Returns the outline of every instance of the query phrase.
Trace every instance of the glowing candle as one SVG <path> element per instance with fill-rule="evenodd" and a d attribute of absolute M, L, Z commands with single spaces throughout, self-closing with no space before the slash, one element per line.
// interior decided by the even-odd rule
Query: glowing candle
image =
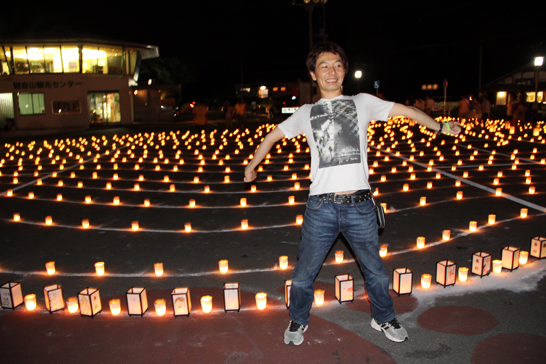
<path fill-rule="evenodd" d="M 35 309 L 36 307 L 36 295 L 34 294 L 29 294 L 25 296 L 24 299 L 25 306 L 28 311 L 31 311 Z"/>
<path fill-rule="evenodd" d="M 111 313 L 114 316 L 116 316 L 120 314 L 121 310 L 120 300 L 118 299 L 113 299 L 109 301 L 109 305 Z"/>
<path fill-rule="evenodd" d="M 256 192 L 256 185 L 251 185 L 251 192 Z"/>
<path fill-rule="evenodd" d="M 295 198 L 294 196 L 289 196 L 288 203 L 290 204 L 294 204 Z"/>
<path fill-rule="evenodd" d="M 297 215 L 296 218 L 296 224 L 301 225 L 303 221 L 303 215 Z"/>
<path fill-rule="evenodd" d="M 50 261 L 45 264 L 46 270 L 48 275 L 52 275 L 55 274 L 56 270 L 55 267 L 55 263 L 54 261 Z"/>
<path fill-rule="evenodd" d="M 256 299 L 256 303 L 257 307 L 259 310 L 263 310 L 266 308 L 267 304 L 267 294 L 263 292 L 262 292 L 255 294 Z"/>
<path fill-rule="evenodd" d="M 459 281 L 462 282 L 466 282 L 468 277 L 468 272 L 469 268 L 465 267 L 459 267 L 458 272 Z"/>
<path fill-rule="evenodd" d="M 112 186 L 110 182 L 107 182 L 106 185 L 106 189 L 111 189 L 112 187 Z"/>
<path fill-rule="evenodd" d="M 461 181 L 460 180 L 456 180 L 455 182 L 455 186 L 459 187 L 461 185 Z"/>
<path fill-rule="evenodd" d="M 528 209 L 526 208 L 522 208 L 520 211 L 520 217 L 522 218 L 526 218 L 528 215 Z"/>
<path fill-rule="evenodd" d="M 241 228 L 243 229 L 247 229 L 249 225 L 248 224 L 248 220 L 246 219 L 242 220 L 241 221 Z"/>
<path fill-rule="evenodd" d="M 164 272 L 163 267 L 163 263 L 155 263 L 154 266 L 154 271 L 156 276 L 162 276 Z"/>
<path fill-rule="evenodd" d="M 193 183 L 198 183 L 199 181 L 199 177 L 195 176 L 193 181 L 195 182 Z"/>
<path fill-rule="evenodd" d="M 300 188 L 300 184 L 299 182 L 295 182 L 294 184 L 294 188 L 295 190 L 299 190 Z"/>
<path fill-rule="evenodd" d="M 58 181 L 58 186 L 61 187 L 63 186 L 63 181 L 61 180 Z"/>
<path fill-rule="evenodd" d="M 526 264 L 528 260 L 529 252 L 527 251 L 520 251 L 519 259 L 519 263 L 520 265 L 524 265 Z"/>
<path fill-rule="evenodd" d="M 494 178 L 493 184 L 496 185 L 500 184 L 499 183 L 499 178 Z"/>
<path fill-rule="evenodd" d="M 145 199 L 144 202 L 144 206 L 148 207 L 149 205 L 150 207 L 150 200 L 149 199 Z"/>
<path fill-rule="evenodd" d="M 204 313 L 210 313 L 212 310 L 212 296 L 206 295 L 207 296 L 202 296 L 200 300 L 202 309 Z"/>
<path fill-rule="evenodd" d="M 497 188 L 495 192 L 496 197 L 497 196 L 501 196 L 502 194 L 502 188 Z"/>
<path fill-rule="evenodd" d="M 420 205 L 422 206 L 426 205 L 426 196 L 422 196 L 421 198 L 420 196 Z"/>
<path fill-rule="evenodd" d="M 52 225 L 53 221 L 52 223 L 52 217 L 50 216 L 46 216 L 45 220 L 45 224 L 48 225 Z"/>
<path fill-rule="evenodd" d="M 320 306 L 324 304 L 324 293 L 325 291 L 321 289 L 318 289 L 314 291 L 314 301 L 315 305 Z"/>
<path fill-rule="evenodd" d="M 442 237 L 444 241 L 449 240 L 450 238 L 451 231 L 449 230 L 443 230 Z"/>
<path fill-rule="evenodd" d="M 496 219 L 496 215 L 494 214 L 489 214 L 488 217 L 488 224 L 490 224 L 490 225 L 495 223 Z"/>
<path fill-rule="evenodd" d="M 119 196 L 115 196 L 113 199 L 113 203 L 114 205 L 118 205 L 120 202 Z"/>
<path fill-rule="evenodd" d="M 156 314 L 159 316 L 164 316 L 166 312 L 166 303 L 165 299 L 156 299 L 154 303 Z"/>
<path fill-rule="evenodd" d="M 219 269 L 222 274 L 226 274 L 227 273 L 229 269 L 228 260 L 220 260 L 219 263 Z"/>
<path fill-rule="evenodd" d="M 105 269 L 104 262 L 96 262 L 95 265 L 96 274 L 100 276 L 104 275 L 105 271 Z"/>
<path fill-rule="evenodd" d="M 344 259 L 344 252 L 343 250 L 339 250 L 335 252 L 335 262 L 338 263 L 342 263 Z"/>
<path fill-rule="evenodd" d="M 209 193 L 210 192 L 210 188 L 207 184 L 207 186 L 204 186 L 204 191 L 205 193 Z"/>
<path fill-rule="evenodd" d="M 57 194 L 57 198 L 56 196 L 57 201 L 62 201 L 63 197 L 62 198 L 62 194 Z"/>
<path fill-rule="evenodd" d="M 82 188 L 83 186 L 83 182 L 81 181 L 79 181 L 77 185 L 78 188 Z"/>
<path fill-rule="evenodd" d="M 501 273 L 502 269 L 502 260 L 493 260 L 493 272 L 498 274 Z"/>
<path fill-rule="evenodd" d="M 431 280 L 432 278 L 431 274 L 422 274 L 421 279 L 421 284 L 422 288 L 426 289 L 430 288 L 431 284 Z"/>
<path fill-rule="evenodd" d="M 191 224 L 192 223 L 185 223 L 184 228 L 185 228 L 185 232 L 191 232 L 192 229 Z"/>
<path fill-rule="evenodd" d="M 247 205 L 247 199 L 245 198 L 241 198 L 240 201 L 240 206 L 242 207 L 246 207 Z"/>
<path fill-rule="evenodd" d="M 292 179 L 297 179 L 297 173 L 293 173 L 292 175 Z"/>
<path fill-rule="evenodd" d="M 409 189 L 409 184 L 404 184 L 403 187 L 403 191 L 408 191 Z"/>
<path fill-rule="evenodd" d="M 279 266 L 281 270 L 283 270 L 287 269 L 288 265 L 288 256 L 280 256 L 279 259 Z"/>
<path fill-rule="evenodd" d="M 469 224 L 469 231 L 472 232 L 476 231 L 477 229 L 477 221 L 470 221 Z"/>
<path fill-rule="evenodd" d="M 534 194 L 535 192 L 535 186 L 530 186 L 529 189 L 529 194 Z"/>
<path fill-rule="evenodd" d="M 388 247 L 386 245 L 382 245 L 380 246 L 379 255 L 382 257 L 386 257 L 388 252 Z"/>
<path fill-rule="evenodd" d="M 189 207 L 193 207 L 191 208 L 195 207 L 196 203 L 194 199 L 190 199 L 189 202 Z"/>
<path fill-rule="evenodd" d="M 13 220 L 16 221 L 20 221 L 20 214 L 18 213 L 14 213 L 13 216 Z"/>
<path fill-rule="evenodd" d="M 131 227 L 133 231 L 135 231 L 139 230 L 139 225 L 138 221 L 134 221 L 131 223 Z"/>
<path fill-rule="evenodd" d="M 424 248 L 425 244 L 425 237 L 421 237 L 423 236 L 419 237 L 418 237 L 416 241 L 417 248 L 420 249 Z"/>
<path fill-rule="evenodd" d="M 384 211 L 387 211 L 387 203 L 381 203 L 379 204 L 383 207 Z"/>
<path fill-rule="evenodd" d="M 68 311 L 71 313 L 74 313 L 78 311 L 78 302 L 77 297 L 69 297 L 66 301 Z"/>
<path fill-rule="evenodd" d="M 272 181 L 273 179 L 272 175 L 268 175 L 267 177 L 267 181 Z"/>
<path fill-rule="evenodd" d="M 463 195 L 463 192 L 462 191 L 458 191 L 456 197 L 458 199 L 462 199 Z"/>
<path fill-rule="evenodd" d="M 82 227 L 86 229 L 87 228 L 89 228 L 90 224 L 89 225 L 89 220 L 87 219 L 83 219 L 82 222 Z"/>
<path fill-rule="evenodd" d="M 145 180 L 144 179 L 144 176 L 143 175 L 139 175 L 139 176 L 138 180 L 141 181 Z"/>

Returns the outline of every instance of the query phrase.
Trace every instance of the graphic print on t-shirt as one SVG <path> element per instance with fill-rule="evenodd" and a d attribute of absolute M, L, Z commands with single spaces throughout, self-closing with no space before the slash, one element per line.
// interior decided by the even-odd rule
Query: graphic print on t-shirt
<path fill-rule="evenodd" d="M 323 168 L 341 165 L 360 163 L 361 161 L 358 119 L 357 117 L 356 106 L 353 100 L 336 100 L 317 104 L 313 106 L 310 113 L 311 125 L 315 142 L 319 155 L 319 168 Z"/>

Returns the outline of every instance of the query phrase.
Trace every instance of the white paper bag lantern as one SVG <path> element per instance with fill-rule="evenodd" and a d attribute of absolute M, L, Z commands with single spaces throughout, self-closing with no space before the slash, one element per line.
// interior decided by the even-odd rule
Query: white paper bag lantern
<path fill-rule="evenodd" d="M 143 316 L 148 308 L 147 293 L 146 288 L 142 287 L 131 287 L 126 294 L 128 310 L 128 316 Z"/>
<path fill-rule="evenodd" d="M 17 282 L 7 282 L 0 287 L 0 295 L 1 307 L 5 309 L 11 309 L 13 310 L 24 302 L 24 299 L 21 286 L 21 283 Z"/>
<path fill-rule="evenodd" d="M 225 283 L 223 288 L 224 294 L 224 308 L 225 312 L 232 311 L 239 311 L 240 309 L 241 298 L 240 295 L 239 284 L 235 282 L 236 283 Z"/>
<path fill-rule="evenodd" d="M 341 275 L 335 275 L 335 296 L 340 303 L 347 302 L 354 302 L 354 282 L 353 277 L 349 274 L 343 274 Z"/>
<path fill-rule="evenodd" d="M 173 311 L 175 317 L 182 316 L 189 316 L 191 310 L 191 306 L 190 289 L 187 287 L 177 287 L 179 288 L 174 288 L 171 294 L 173 305 Z"/>

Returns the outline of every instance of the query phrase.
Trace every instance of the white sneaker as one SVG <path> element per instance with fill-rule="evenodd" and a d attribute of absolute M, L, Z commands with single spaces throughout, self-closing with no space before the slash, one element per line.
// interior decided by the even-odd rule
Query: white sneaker
<path fill-rule="evenodd" d="M 408 339 L 408 335 L 406 330 L 399 323 L 396 318 L 387 323 L 378 324 L 374 318 L 372 318 L 371 323 L 372 328 L 378 331 L 383 331 L 388 339 L 395 342 L 403 342 Z"/>
<path fill-rule="evenodd" d="M 309 325 L 301 325 L 294 322 L 290 320 L 288 327 L 285 331 L 284 336 L 284 340 L 285 344 L 290 345 L 298 345 L 302 344 L 304 339 L 303 334 L 307 329 Z"/>

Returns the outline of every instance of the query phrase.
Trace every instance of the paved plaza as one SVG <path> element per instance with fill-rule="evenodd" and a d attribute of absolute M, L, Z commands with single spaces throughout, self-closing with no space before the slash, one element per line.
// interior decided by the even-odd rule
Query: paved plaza
<path fill-rule="evenodd" d="M 3 306 L 10 304 L 4 297 L 8 293 L 36 294 L 37 308 L 27 311 L 24 303 L 14 309 L 0 309 L 0 339 L 4 346 L 3 363 L 287 363 L 542 363 L 546 344 L 546 260 L 530 256 L 525 264 L 516 258 L 521 251 L 530 252 L 532 238 L 546 237 L 546 150 L 544 124 L 536 130 L 526 125 L 511 131 L 497 121 L 484 124 L 468 123 L 459 137 L 438 136 L 405 119 L 372 123 L 368 132 L 370 181 L 375 191 L 375 201 L 386 206 L 387 227 L 380 231 L 380 242 L 387 250 L 384 262 L 393 284 L 399 275 L 412 294 L 391 293 L 399 321 L 407 328 L 410 340 L 396 344 L 370 327 L 370 308 L 363 286 L 363 277 L 347 243 L 340 234 L 327 257 L 315 283 L 315 290 L 324 289 L 324 303 L 313 305 L 311 322 L 301 347 L 285 346 L 282 335 L 289 321 L 284 289 L 296 262 L 300 231 L 309 186 L 310 160 L 305 137 L 280 140 L 263 163 L 255 183 L 243 183 L 243 171 L 260 141 L 276 124 L 249 123 L 245 129 L 227 130 L 222 123 L 199 127 L 186 124 L 146 125 L 40 137 L 3 135 L 0 140 L 0 280 Z M 74 314 L 65 309 L 49 313 L 43 287 L 55 294 L 57 285 L 62 288 L 62 301 L 98 289 L 102 311 L 93 317 L 81 316 L 79 309 L 88 309 L 84 302 Z M 504 259 L 513 268 L 481 277 L 472 273 L 473 255 L 478 252 L 494 261 Z M 335 276 L 354 278 L 354 302 L 339 303 L 335 296 Z M 129 316 L 127 291 L 145 294 L 148 308 L 142 316 Z M 224 311 L 225 297 L 224 285 L 238 287 L 240 310 Z M 173 306 L 172 290 L 187 287 L 186 307 Z M 256 293 L 267 293 L 267 307 L 262 310 L 256 307 Z M 203 296 L 212 296 L 212 312 L 204 313 L 200 301 Z M 154 302 L 164 299 L 167 312 L 162 316 L 156 313 Z M 446 288 L 438 283 L 437 267 L 445 266 Z M 122 313 L 113 316 L 109 304 L 119 298 Z M 421 276 L 431 274 L 431 288 L 422 288 Z M 470 268 L 466 282 L 457 277 L 461 267 Z M 228 273 L 219 272 L 219 260 L 228 260 Z M 288 256 L 288 269 L 280 269 L 279 256 Z M 95 262 L 104 262 L 104 275 L 96 275 Z M 54 261 L 55 273 L 47 274 L 45 264 Z M 155 275 L 155 263 L 163 264 L 163 275 Z M 344 251 L 343 262 L 335 262 L 336 251 Z M 190 314 L 175 316 L 175 310 L 185 309 Z M 53 296 L 50 307 L 56 308 Z"/>

